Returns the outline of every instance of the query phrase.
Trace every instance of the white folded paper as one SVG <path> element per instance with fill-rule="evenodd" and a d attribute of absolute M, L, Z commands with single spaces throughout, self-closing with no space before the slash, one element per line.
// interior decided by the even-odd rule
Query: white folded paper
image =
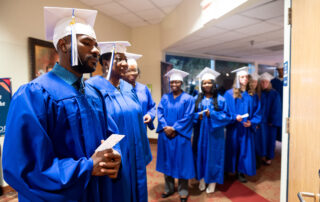
<path fill-rule="evenodd" d="M 112 148 L 126 136 L 124 135 L 117 134 L 113 134 L 103 142 L 96 150 L 96 152 L 102 151 L 107 149 L 111 149 Z"/>
<path fill-rule="evenodd" d="M 203 111 L 198 112 L 198 114 L 202 114 L 207 111 L 209 110 L 207 109 L 205 110 L 201 110 Z"/>
<path fill-rule="evenodd" d="M 245 118 L 249 117 L 249 114 L 247 113 L 240 116 L 243 118 Z"/>

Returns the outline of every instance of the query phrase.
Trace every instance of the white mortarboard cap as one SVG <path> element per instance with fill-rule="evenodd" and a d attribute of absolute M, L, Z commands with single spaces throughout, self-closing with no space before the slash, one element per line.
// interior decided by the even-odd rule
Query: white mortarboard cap
<path fill-rule="evenodd" d="M 220 73 L 214 70 L 209 68 L 210 67 L 206 67 L 197 75 L 196 79 L 197 77 L 200 81 L 205 80 L 215 80 L 220 74 Z"/>
<path fill-rule="evenodd" d="M 129 66 L 133 65 L 137 66 L 137 64 L 136 60 L 137 60 L 143 56 L 141 54 L 137 54 L 131 53 L 126 52 L 125 54 L 127 58 L 127 62 Z"/>
<path fill-rule="evenodd" d="M 270 73 L 266 72 L 264 72 L 264 73 L 260 75 L 260 80 L 265 80 L 270 81 L 274 78 Z"/>
<path fill-rule="evenodd" d="M 256 72 L 255 72 L 251 74 L 251 79 L 254 80 L 258 81 L 260 77 Z"/>
<path fill-rule="evenodd" d="M 128 59 L 132 59 L 137 60 L 143 56 L 141 54 L 137 54 L 131 53 L 126 52 L 125 54 L 127 58 Z"/>
<path fill-rule="evenodd" d="M 231 73 L 235 73 L 236 71 L 237 76 L 239 76 L 248 75 L 249 73 L 248 74 L 249 68 L 250 67 L 245 66 L 243 67 L 242 67 L 232 71 Z"/>
<path fill-rule="evenodd" d="M 114 58 L 114 54 L 117 53 L 126 53 L 126 50 L 128 46 L 132 46 L 131 45 L 128 41 L 111 41 L 109 42 L 99 42 L 98 45 L 100 49 L 100 53 L 101 55 L 107 53 L 111 53 L 111 61 L 109 67 L 108 75 L 107 76 L 107 80 L 109 80 L 111 75 L 112 67 Z"/>
<path fill-rule="evenodd" d="M 96 10 L 79 9 L 73 8 L 49 7 L 44 7 L 44 16 L 46 31 L 46 40 L 52 40 L 55 47 L 57 50 L 57 44 L 59 40 L 67 36 L 71 35 L 72 47 L 72 65 L 77 65 L 78 61 L 78 56 L 77 45 L 76 34 L 84 34 L 96 39 L 96 35 L 93 28 L 97 12 Z"/>
<path fill-rule="evenodd" d="M 181 70 L 175 69 L 171 69 L 170 71 L 165 74 L 165 76 L 169 77 L 170 81 L 179 80 L 179 81 L 183 81 L 183 78 L 189 75 L 190 74 L 186 72 Z"/>
<path fill-rule="evenodd" d="M 114 48 L 114 53 L 126 53 L 126 50 L 128 46 L 132 46 L 131 45 L 128 41 L 112 41 L 108 42 L 99 42 L 98 45 L 100 49 L 100 53 L 101 55 L 105 53 L 112 52 Z"/>
<path fill-rule="evenodd" d="M 236 88 L 240 88 L 240 84 L 239 77 L 241 76 L 248 75 L 249 73 L 249 67 L 245 66 L 240 68 L 239 68 L 232 71 L 231 73 L 235 73 L 236 71 Z"/>

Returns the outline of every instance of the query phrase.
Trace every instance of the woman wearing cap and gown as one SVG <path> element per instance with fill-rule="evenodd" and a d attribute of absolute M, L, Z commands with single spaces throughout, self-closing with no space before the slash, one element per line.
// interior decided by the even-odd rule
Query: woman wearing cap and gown
<path fill-rule="evenodd" d="M 248 94 L 252 96 L 254 100 L 254 102 L 260 103 L 260 107 L 261 106 L 260 97 L 261 92 L 259 84 L 259 75 L 255 72 L 249 75 L 249 87 Z M 257 131 L 259 129 L 260 125 L 258 123 L 252 132 L 254 132 L 255 145 L 256 161 L 256 167 L 257 169 L 260 168 L 261 164 L 261 159 L 259 155 L 259 144 L 257 145 L 258 138 L 259 139 L 261 139 L 258 134 Z"/>
<path fill-rule="evenodd" d="M 146 173 L 146 162 L 150 162 L 151 154 L 149 143 L 146 147 L 144 138 L 146 137 L 142 111 L 139 101 L 131 85 L 125 81 L 121 79 L 124 75 L 128 68 L 126 56 L 124 55 L 125 47 L 130 45 L 129 42 L 103 42 L 99 44 L 102 52 L 109 54 L 109 64 L 111 68 L 108 73 L 108 80 L 100 76 L 96 76 L 86 81 L 87 85 L 91 86 L 99 91 L 104 98 L 105 104 L 108 114 L 108 119 L 114 121 L 118 127 L 119 133 L 125 135 L 125 138 L 120 142 L 120 146 L 122 155 L 122 166 L 117 180 L 115 180 L 112 189 L 113 201 L 125 202 L 128 201 L 148 201 Z M 114 54 L 110 52 L 113 46 L 115 51 Z M 148 151 L 144 150 L 148 147 Z M 112 64 L 113 57 L 114 59 Z"/>
<path fill-rule="evenodd" d="M 230 121 L 230 117 L 227 111 L 228 109 L 224 97 L 218 94 L 218 91 L 214 80 L 221 74 L 207 67 L 197 76 L 201 82 L 201 93 L 195 97 L 194 130 L 194 136 L 198 138 L 193 143 L 193 147 L 197 147 L 194 153 L 194 157 L 196 168 L 197 179 L 200 180 L 199 188 L 202 192 L 206 188 L 206 184 L 209 184 L 206 190 L 207 193 L 213 193 L 215 189 L 216 183 L 223 184 L 224 178 L 225 139 L 224 132 L 224 128 Z"/>
<path fill-rule="evenodd" d="M 257 134 L 258 139 L 256 141 L 256 146 L 259 157 L 262 157 L 263 162 L 268 165 L 272 164 L 271 163 L 271 159 L 273 159 L 275 154 L 275 148 L 277 132 L 278 128 L 280 128 L 282 123 L 280 94 L 276 90 L 272 89 L 271 82 L 270 82 L 273 76 L 266 72 L 260 76 L 261 96 L 260 95 L 261 104 L 261 108 L 262 120 L 258 129 Z"/>
<path fill-rule="evenodd" d="M 232 122 L 226 127 L 227 131 L 226 136 L 226 151 L 225 168 L 226 172 L 233 173 L 237 172 L 239 181 L 243 182 L 247 182 L 244 174 L 251 176 L 256 175 L 256 169 L 254 135 L 253 131 L 260 122 L 261 120 L 260 107 L 260 103 L 255 101 L 247 92 L 249 88 L 248 81 L 248 67 L 244 67 L 236 70 L 237 74 L 235 80 L 234 87 L 226 92 L 224 96 L 228 107 Z"/>
<path fill-rule="evenodd" d="M 193 158 L 191 141 L 194 106 L 194 101 L 193 97 L 183 91 L 181 87 L 184 77 L 188 75 L 188 73 L 176 69 L 172 69 L 165 75 L 170 77 L 170 87 L 172 92 L 167 94 L 163 95 L 157 109 L 158 121 L 157 133 L 159 134 L 158 141 L 157 161 L 156 170 L 164 174 L 165 180 L 165 190 L 161 197 L 166 198 L 174 193 L 174 177 L 179 179 L 178 191 L 181 199 L 181 201 L 186 201 L 188 196 L 188 179 L 191 179 L 195 177 L 195 172 Z"/>
<path fill-rule="evenodd" d="M 147 86 L 136 81 L 136 80 L 140 73 L 136 60 L 143 56 L 142 55 L 130 53 L 126 53 L 126 55 L 128 59 L 128 70 L 126 73 L 125 80 L 132 85 L 137 95 L 141 105 L 143 114 L 143 118 L 144 122 L 146 125 L 145 129 L 147 133 L 147 127 L 151 130 L 155 129 L 153 122 L 154 119 L 156 115 L 156 105 L 152 98 L 151 94 Z"/>

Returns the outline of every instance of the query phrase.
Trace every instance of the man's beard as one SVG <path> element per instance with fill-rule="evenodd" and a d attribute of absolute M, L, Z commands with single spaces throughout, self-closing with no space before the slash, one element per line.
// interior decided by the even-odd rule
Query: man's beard
<path fill-rule="evenodd" d="M 90 60 L 97 57 L 93 56 L 88 56 L 83 60 L 81 60 L 79 56 L 78 61 L 78 65 L 76 66 L 72 66 L 72 70 L 73 69 L 79 73 L 83 74 L 86 73 L 91 73 L 95 71 L 96 69 L 96 65 L 91 67 L 90 68 L 89 61 Z"/>

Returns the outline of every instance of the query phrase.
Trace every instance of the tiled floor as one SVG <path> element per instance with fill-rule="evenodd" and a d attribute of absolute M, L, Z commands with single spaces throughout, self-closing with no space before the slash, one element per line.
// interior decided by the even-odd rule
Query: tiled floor
<path fill-rule="evenodd" d="M 249 182 L 244 184 L 238 182 L 231 178 L 226 180 L 224 185 L 218 185 L 215 192 L 212 194 L 207 194 L 198 190 L 198 185 L 196 181 L 190 181 L 190 193 L 189 202 L 209 202 L 213 201 L 222 202 L 248 202 L 252 201 L 256 202 L 265 201 L 270 201 L 274 202 L 279 201 L 280 193 L 280 163 L 281 159 L 280 154 L 281 148 L 281 144 L 277 141 L 276 156 L 271 166 L 263 166 L 257 171 L 257 175 L 253 177 L 248 177 Z M 151 148 L 153 156 L 153 161 L 148 165 L 147 170 L 148 180 L 149 202 L 161 201 L 162 202 L 168 202 L 179 201 L 179 197 L 177 193 L 166 199 L 162 199 L 161 195 L 164 185 L 163 174 L 155 171 L 156 161 L 156 156 L 157 144 L 151 144 Z M 7 202 L 16 202 L 18 201 L 16 192 L 10 192 L 0 197 L 0 201 Z"/>

